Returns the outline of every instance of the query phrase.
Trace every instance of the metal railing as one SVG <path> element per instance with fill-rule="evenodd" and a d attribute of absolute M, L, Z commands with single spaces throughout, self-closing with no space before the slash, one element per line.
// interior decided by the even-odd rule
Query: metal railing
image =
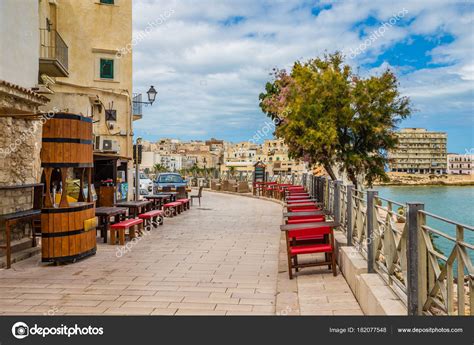
<path fill-rule="evenodd" d="M 133 94 L 132 105 L 133 115 L 138 116 L 143 116 L 143 111 L 142 94 L 140 93 L 136 94 Z"/>
<path fill-rule="evenodd" d="M 68 70 L 68 47 L 60 35 L 56 30 L 50 29 L 40 29 L 40 58 L 47 59 L 55 59 L 63 66 L 66 71 Z"/>
<path fill-rule="evenodd" d="M 367 271 L 379 275 L 406 306 L 409 315 L 474 315 L 474 270 L 472 262 L 474 255 L 474 244 L 468 240 L 474 231 L 474 227 L 462 224 L 424 211 L 424 205 L 419 203 L 402 203 L 380 197 L 375 190 L 364 191 L 349 185 L 342 185 L 341 181 L 330 181 L 325 177 L 313 177 L 312 185 L 316 193 L 315 198 L 322 203 L 324 209 L 329 212 L 341 225 L 339 229 L 347 236 L 347 246 L 354 246 L 367 262 Z M 442 253 L 437 247 L 436 237 L 452 244 L 447 253 Z"/>
<path fill-rule="evenodd" d="M 423 314 L 432 315 L 446 314 L 451 315 L 474 315 L 474 271 L 471 255 L 474 251 L 474 244 L 466 242 L 465 237 L 466 232 L 474 233 L 474 227 L 466 225 L 432 214 L 421 209 L 417 216 L 418 225 L 417 229 L 418 239 L 418 254 L 419 266 L 427 269 L 419 269 L 418 280 L 419 306 Z M 441 253 L 433 243 L 433 236 L 439 236 L 453 245 L 448 253 Z M 435 228 L 431 223 L 436 223 L 439 227 L 443 227 L 444 231 Z"/>
<path fill-rule="evenodd" d="M 375 219 L 373 233 L 374 261 L 374 269 L 385 281 L 405 304 L 407 304 L 407 257 L 406 253 L 407 249 L 408 228 L 408 224 L 406 216 L 407 212 L 407 205 L 383 198 L 376 195 L 373 203 Z"/>

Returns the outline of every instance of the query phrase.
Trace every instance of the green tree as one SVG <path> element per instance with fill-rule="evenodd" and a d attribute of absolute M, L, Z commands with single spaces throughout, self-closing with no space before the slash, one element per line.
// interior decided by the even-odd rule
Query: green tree
<path fill-rule="evenodd" d="M 263 112 L 273 119 L 279 119 L 274 135 L 284 139 L 289 148 L 290 157 L 307 160 L 310 164 L 322 164 L 333 180 L 337 178 L 333 170 L 336 165 L 346 173 L 353 184 L 357 186 L 357 177 L 363 175 L 367 184 L 371 186 L 376 179 L 388 180 L 384 167 L 387 162 L 386 152 L 395 146 L 397 141 L 394 133 L 397 123 L 411 114 L 410 99 L 400 96 L 396 76 L 389 69 L 379 75 L 363 78 L 353 73 L 350 66 L 344 64 L 342 54 L 336 53 L 304 62 L 296 61 L 290 74 L 283 70 L 274 70 L 274 80 L 266 84 L 266 91 L 260 95 L 260 106 Z"/>
<path fill-rule="evenodd" d="M 156 164 L 153 166 L 153 170 L 155 174 L 163 173 L 164 172 L 168 172 L 168 169 L 164 166 L 160 164 Z"/>

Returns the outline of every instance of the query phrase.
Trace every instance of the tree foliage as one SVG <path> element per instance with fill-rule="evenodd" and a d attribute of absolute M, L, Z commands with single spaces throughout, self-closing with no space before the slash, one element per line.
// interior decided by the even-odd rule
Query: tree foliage
<path fill-rule="evenodd" d="M 361 77 L 353 72 L 350 66 L 344 63 L 342 55 L 338 52 L 304 62 L 297 61 L 289 74 L 284 70 L 274 70 L 274 81 L 266 83 L 265 92 L 260 95 L 260 106 L 263 112 L 273 119 L 278 117 L 280 120 L 275 132 L 276 136 L 284 139 L 289 148 L 290 157 L 306 160 L 311 164 L 322 164 L 332 179 L 336 179 L 333 167 L 337 166 L 344 171 L 352 182 L 357 186 L 357 176 L 363 175 L 367 184 L 371 185 L 377 179 L 387 180 L 387 176 L 384 170 L 387 161 L 386 152 L 395 146 L 397 141 L 394 133 L 397 123 L 411 114 L 410 99 L 400 96 L 396 75 L 389 69 L 377 76 Z"/>
<path fill-rule="evenodd" d="M 168 169 L 164 166 L 160 164 L 156 164 L 153 166 L 153 170 L 155 174 L 163 173 L 165 172 L 169 172 L 169 169 Z"/>

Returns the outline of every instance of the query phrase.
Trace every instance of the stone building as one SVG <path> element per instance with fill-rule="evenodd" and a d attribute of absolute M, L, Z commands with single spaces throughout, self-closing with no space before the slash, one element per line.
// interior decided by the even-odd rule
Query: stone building
<path fill-rule="evenodd" d="M 42 127 L 44 119 L 39 113 L 38 108 L 47 104 L 48 99 L 32 90 L 37 86 L 39 63 L 38 0 L 2 0 L 0 4 L 0 31 L 7 34 L 0 35 L 0 185 L 0 215 L 30 210 L 33 206 L 33 189 L 32 184 L 39 182 L 41 170 L 40 165 L 40 158 Z M 20 224 L 12 229 L 12 240 L 15 241 L 29 235 L 30 228 Z M 4 224 L 0 222 L 0 244 L 4 242 Z"/>
<path fill-rule="evenodd" d="M 447 134 L 443 132 L 428 131 L 422 128 L 406 128 L 397 133 L 399 141 L 396 148 L 392 150 L 388 153 L 390 172 L 416 173 L 423 174 L 447 174 Z"/>
<path fill-rule="evenodd" d="M 132 78 L 132 51 L 125 48 L 131 48 L 132 34 L 132 2 L 119 0 L 58 0 L 54 1 L 36 0 L 39 5 L 40 55 L 40 70 L 38 92 L 44 93 L 50 100 L 48 107 L 54 107 L 60 111 L 75 113 L 94 118 L 94 157 L 96 169 L 96 180 L 117 177 L 124 183 L 133 184 L 133 121 L 141 118 L 140 107 L 133 107 Z M 129 187 L 128 199 L 132 197 L 133 188 Z"/>
<path fill-rule="evenodd" d="M 447 155 L 448 163 L 447 170 L 448 168 L 448 174 L 469 175 L 474 175 L 474 154 L 468 154 L 470 153 L 462 154 L 451 153 Z"/>

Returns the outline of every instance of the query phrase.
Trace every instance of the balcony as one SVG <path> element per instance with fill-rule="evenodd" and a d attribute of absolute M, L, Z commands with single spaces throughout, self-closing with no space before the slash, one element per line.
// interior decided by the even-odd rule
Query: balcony
<path fill-rule="evenodd" d="M 45 74 L 52 77 L 69 77 L 68 68 L 68 47 L 62 38 L 56 30 L 40 29 L 40 49 L 39 70 L 40 74 Z"/>
<path fill-rule="evenodd" d="M 143 115 L 142 106 L 143 106 L 142 99 L 142 94 L 134 94 L 133 97 L 132 105 L 133 115 L 133 119 L 134 121 L 142 119 Z"/>

